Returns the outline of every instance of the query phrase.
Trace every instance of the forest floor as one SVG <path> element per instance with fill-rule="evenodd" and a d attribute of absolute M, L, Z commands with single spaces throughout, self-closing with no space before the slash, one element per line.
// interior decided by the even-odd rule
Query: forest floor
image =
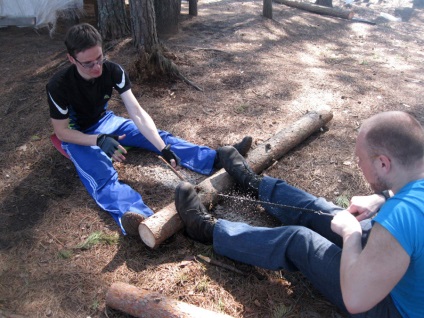
<path fill-rule="evenodd" d="M 333 118 L 325 129 L 314 134 L 284 156 L 263 174 L 284 179 L 294 185 L 339 204 L 346 204 L 352 195 L 370 193 L 356 165 L 353 150 L 358 127 L 364 119 L 380 111 L 391 110 L 409 111 L 424 124 L 424 10 L 415 8 L 410 1 L 354 1 L 349 8 L 334 0 L 334 6 L 355 11 L 355 16 L 376 23 L 371 24 L 320 15 L 274 3 L 272 20 L 262 17 L 262 0 L 199 0 L 199 16 L 188 16 L 187 2 L 184 2 L 179 33 L 162 39 L 183 74 L 203 88 L 202 92 L 173 79 L 142 82 L 134 76 L 132 63 L 136 54 L 129 39 L 105 44 L 108 58 L 119 63 L 131 73 L 135 95 L 160 128 L 192 142 L 215 148 L 237 142 L 245 135 L 252 135 L 256 147 L 307 113 L 323 107 L 332 108 Z M 318 293 L 299 273 L 265 270 L 238 263 L 214 254 L 212 247 L 189 240 L 182 231 L 173 236 L 157 249 L 150 249 L 138 238 L 124 237 L 110 216 L 99 208 L 88 195 L 78 178 L 72 163 L 53 148 L 49 138 L 52 131 L 44 86 L 53 74 L 68 64 L 61 36 L 50 37 L 47 30 L 9 27 L 0 29 L 0 68 L 4 74 L 0 77 L 0 145 L 0 317 L 128 317 L 105 306 L 105 295 L 112 282 L 123 282 L 201 307 L 237 317 L 347 317 Z M 141 193 L 145 202 L 156 212 L 173 202 L 175 187 L 180 181 L 154 154 L 132 148 L 125 163 L 115 164 L 121 179 Z M 219 204 L 212 212 L 219 217 L 265 226 L 278 226 L 277 222 L 256 206 L 226 201 Z M 244 275 L 205 263 L 196 257 L 199 253 L 244 271 Z M 128 116 L 117 94 L 109 105 L 116 113 Z M 181 173 L 193 183 L 199 183 L 206 177 L 181 169 Z M 391 21 L 380 14 L 401 17 L 403 21 Z"/>

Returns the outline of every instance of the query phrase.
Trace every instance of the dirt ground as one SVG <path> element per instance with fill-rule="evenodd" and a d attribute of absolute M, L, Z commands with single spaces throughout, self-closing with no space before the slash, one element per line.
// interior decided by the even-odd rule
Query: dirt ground
<path fill-rule="evenodd" d="M 423 123 L 424 10 L 413 7 L 410 1 L 354 1 L 349 8 L 334 0 L 333 5 L 356 12 L 355 17 L 373 21 L 375 25 L 316 14 L 273 3 L 273 20 L 262 18 L 262 0 L 199 0 L 199 16 L 188 17 L 187 3 L 183 2 L 182 20 L 178 34 L 163 39 L 182 72 L 205 91 L 199 92 L 179 81 L 168 80 L 141 82 L 132 74 L 134 92 L 141 104 L 153 117 L 158 127 L 192 142 L 215 148 L 236 142 L 246 135 L 252 135 L 256 147 L 310 111 L 329 106 L 335 116 L 328 125 L 288 153 L 264 174 L 285 179 L 292 184 L 339 204 L 346 204 L 352 195 L 370 193 L 356 166 L 353 150 L 356 133 L 363 119 L 383 110 L 401 110 L 413 113 Z M 264 270 L 238 263 L 214 254 L 212 248 L 192 241 L 180 231 L 155 250 L 148 248 L 137 238 L 123 237 L 110 216 L 97 207 L 80 183 L 73 165 L 52 147 L 49 138 L 52 131 L 45 93 L 45 84 L 54 73 L 68 65 L 61 35 L 51 37 L 46 29 L 8 27 L 0 29 L 0 68 L 4 74 L 0 77 L 0 143 L 2 149 L 0 153 L 0 317 L 128 317 L 105 306 L 105 295 L 112 282 L 124 282 L 208 309 L 238 317 L 346 317 L 329 303 L 298 273 Z M 154 154 L 132 149 L 125 164 L 115 164 L 121 179 L 139 191 L 148 205 L 155 211 L 173 202 L 174 190 L 180 180 Z M 245 221 L 254 225 L 277 226 L 276 222 L 257 207 L 224 201 L 212 211 L 219 217 Z M 106 44 L 108 58 L 131 70 L 135 52 L 128 38 L 122 41 Z M 194 256 L 205 255 L 243 271 L 245 275 L 203 262 Z M 126 116 L 126 111 L 116 95 L 109 106 L 116 112 Z M 181 168 L 181 173 L 194 184 L 206 178 Z M 389 21 L 381 13 L 401 17 L 403 21 Z"/>

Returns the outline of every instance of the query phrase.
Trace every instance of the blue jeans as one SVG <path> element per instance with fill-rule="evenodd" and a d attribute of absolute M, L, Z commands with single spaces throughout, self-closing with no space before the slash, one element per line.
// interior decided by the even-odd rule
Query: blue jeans
<path fill-rule="evenodd" d="M 269 214 L 277 218 L 284 226 L 274 228 L 260 227 L 254 227 L 243 223 L 218 220 L 214 228 L 213 239 L 213 245 L 216 253 L 247 264 L 273 270 L 280 270 L 299 271 L 329 300 L 341 310 L 346 311 L 342 297 L 340 285 L 340 264 L 342 248 L 342 239 L 331 230 L 331 217 L 287 207 L 282 208 L 264 204 L 264 207 Z M 263 201 L 333 214 L 343 209 L 332 203 L 289 185 L 284 181 L 265 176 L 259 187 L 259 199 Z M 393 303 L 391 297 L 387 296 L 384 300 L 368 312 L 354 317 L 401 317 Z M 372 226 L 370 219 L 360 222 L 363 231 L 362 244 L 365 245 Z"/>
<path fill-rule="evenodd" d="M 153 212 L 143 201 L 141 195 L 129 186 L 119 181 L 117 173 L 109 157 L 97 146 L 84 146 L 68 143 L 62 143 L 62 147 L 69 155 L 77 170 L 78 175 L 89 193 L 100 207 L 111 214 L 120 227 L 123 233 L 126 234 L 121 223 L 121 218 L 124 213 L 129 211 L 141 214 L 145 217 L 151 216 Z M 181 166 L 202 174 L 209 175 L 213 170 L 213 165 L 216 155 L 216 151 L 204 146 L 195 145 L 178 138 L 167 132 L 159 130 L 159 134 L 165 143 L 171 145 L 171 149 L 181 160 Z M 97 134 L 102 133 L 120 135 L 126 134 L 125 138 L 120 141 L 121 145 L 140 148 L 158 153 L 160 153 L 139 131 L 135 124 L 131 120 L 114 115 L 112 111 L 108 111 L 100 121 L 85 131 L 86 134 Z"/>

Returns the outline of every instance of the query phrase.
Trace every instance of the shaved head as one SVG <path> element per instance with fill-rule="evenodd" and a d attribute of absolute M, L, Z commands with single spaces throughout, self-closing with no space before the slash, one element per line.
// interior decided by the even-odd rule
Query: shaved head
<path fill-rule="evenodd" d="M 399 111 L 390 111 L 377 114 L 364 121 L 361 127 L 358 138 L 364 138 L 367 149 L 370 156 L 377 155 L 385 155 L 396 160 L 400 164 L 405 167 L 422 161 L 424 157 L 424 132 L 423 128 L 420 124 L 414 117 L 407 113 Z"/>

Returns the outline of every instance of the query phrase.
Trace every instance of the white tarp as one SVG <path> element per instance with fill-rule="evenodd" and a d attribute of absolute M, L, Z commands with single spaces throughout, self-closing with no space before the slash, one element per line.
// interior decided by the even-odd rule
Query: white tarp
<path fill-rule="evenodd" d="M 71 12 L 81 12 L 83 8 L 83 0 L 0 0 L 0 17 L 7 17 L 11 18 L 18 17 L 36 17 L 36 27 L 47 25 L 45 24 L 55 24 L 57 17 L 57 13 L 64 10 L 71 9 Z"/>

